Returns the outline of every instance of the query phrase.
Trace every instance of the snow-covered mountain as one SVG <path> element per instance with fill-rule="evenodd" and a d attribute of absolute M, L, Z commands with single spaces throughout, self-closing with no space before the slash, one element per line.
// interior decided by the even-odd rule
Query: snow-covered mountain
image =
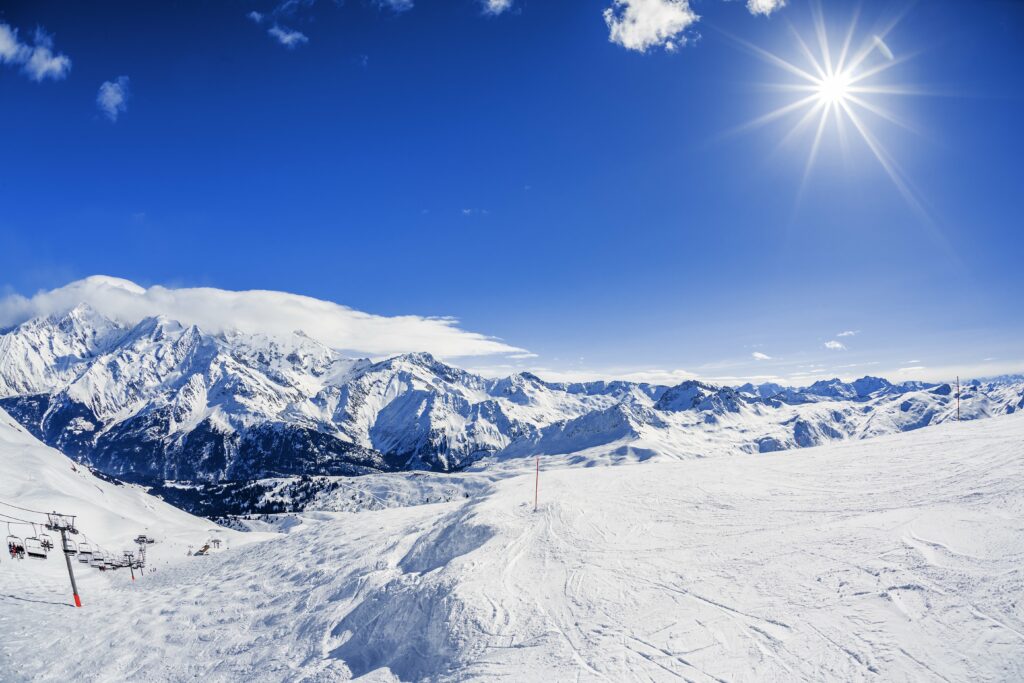
<path fill-rule="evenodd" d="M 801 389 L 776 385 L 724 387 L 691 380 L 672 387 L 623 382 L 550 383 L 528 373 L 492 380 L 442 363 L 426 353 L 405 354 L 379 362 L 349 358 L 298 331 L 286 337 L 230 332 L 215 334 L 162 317 L 147 318 L 134 325 L 120 324 L 81 304 L 63 314 L 30 320 L 0 335 L 0 405 L 42 441 L 103 472 L 130 480 L 212 482 L 298 475 L 349 475 L 412 469 L 455 470 L 474 462 L 535 453 L 566 454 L 615 443 L 631 452 L 694 458 L 722 452 L 765 452 L 909 430 L 954 418 L 956 397 L 950 385 L 895 384 L 868 376 L 854 382 L 822 381 Z M 1024 408 L 1024 378 L 968 384 L 961 396 L 961 416 L 969 420 Z"/>
<path fill-rule="evenodd" d="M 0 336 L 0 403 L 35 435 L 72 456 L 110 474 L 143 480 L 183 479 L 188 480 L 246 479 L 283 474 L 346 474 L 414 468 L 452 470 L 483 454 L 494 452 L 552 422 L 610 406 L 624 393 L 643 385 L 594 384 L 553 387 L 528 374 L 491 381 L 444 364 L 425 353 L 407 354 L 376 363 L 350 359 L 298 332 L 285 339 L 234 332 L 216 335 L 160 317 L 147 318 L 133 326 L 118 325 L 83 304 L 62 315 L 30 320 Z"/>

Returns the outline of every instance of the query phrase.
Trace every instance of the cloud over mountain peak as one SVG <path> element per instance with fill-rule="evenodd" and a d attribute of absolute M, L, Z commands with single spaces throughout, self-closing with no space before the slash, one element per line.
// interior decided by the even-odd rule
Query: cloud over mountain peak
<path fill-rule="evenodd" d="M 108 318 L 132 325 L 147 317 L 161 315 L 215 333 L 231 330 L 286 335 L 298 330 L 333 348 L 351 353 L 380 357 L 414 351 L 427 351 L 441 358 L 450 358 L 526 352 L 496 338 L 462 329 L 455 318 L 413 315 L 383 316 L 356 310 L 340 304 L 291 293 L 263 290 L 233 291 L 209 287 L 169 287 L 156 285 L 146 288 L 128 280 L 105 276 L 91 276 L 51 290 L 43 290 L 29 297 L 13 293 L 0 299 L 0 326 L 14 325 L 34 317 L 63 313 L 84 302 Z"/>

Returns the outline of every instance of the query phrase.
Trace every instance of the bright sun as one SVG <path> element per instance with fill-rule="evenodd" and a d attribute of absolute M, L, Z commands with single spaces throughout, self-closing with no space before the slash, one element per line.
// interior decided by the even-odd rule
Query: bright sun
<path fill-rule="evenodd" d="M 819 103 L 830 106 L 837 105 L 842 105 L 848 98 L 848 90 L 850 86 L 850 77 L 845 73 L 831 74 L 819 79 L 816 84 L 816 90 Z"/>
<path fill-rule="evenodd" d="M 792 101 L 744 125 L 741 129 L 761 126 L 786 117 L 794 117 L 796 122 L 779 144 L 787 144 L 803 131 L 813 132 L 804 174 L 805 183 L 819 153 L 826 128 L 835 127 L 844 151 L 847 146 L 848 129 L 852 128 L 878 161 L 906 199 L 917 209 L 922 208 L 911 192 L 909 184 L 890 155 L 868 125 L 882 121 L 914 131 L 912 127 L 885 107 L 884 100 L 893 96 L 923 94 L 921 90 L 878 82 L 878 77 L 905 59 L 895 57 L 884 39 L 895 26 L 895 21 L 879 32 L 869 34 L 855 47 L 856 15 L 845 31 L 836 51 L 830 44 L 829 34 L 819 5 L 814 4 L 813 39 L 809 41 L 794 28 L 792 37 L 803 58 L 796 63 L 741 40 L 742 45 L 763 60 L 779 68 L 791 77 L 789 82 L 769 84 L 772 89 L 795 94 Z"/>

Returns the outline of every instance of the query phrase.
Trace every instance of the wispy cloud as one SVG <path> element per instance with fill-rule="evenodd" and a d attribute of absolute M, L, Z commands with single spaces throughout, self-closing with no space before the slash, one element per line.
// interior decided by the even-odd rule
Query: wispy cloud
<path fill-rule="evenodd" d="M 126 111 L 129 85 L 129 77 L 120 75 L 115 81 L 107 81 L 101 84 L 97 94 L 96 103 L 101 112 L 112 122 L 116 122 L 120 114 Z"/>
<path fill-rule="evenodd" d="M 839 333 L 835 336 L 842 338 L 843 337 L 850 337 L 854 336 L 860 332 L 852 330 L 847 330 Z"/>
<path fill-rule="evenodd" d="M 527 353 L 524 349 L 507 344 L 496 338 L 462 329 L 455 318 L 411 315 L 381 316 L 355 310 L 339 304 L 290 293 L 263 290 L 233 291 L 211 288 L 175 288 L 159 286 L 144 288 L 126 280 L 96 276 L 27 297 L 12 293 L 0 299 L 0 327 L 16 324 L 33 317 L 64 312 L 83 302 L 108 317 L 130 325 L 150 316 L 163 315 L 187 325 L 194 324 L 206 331 L 215 333 L 234 330 L 284 336 L 299 330 L 329 346 L 349 353 L 379 357 L 414 351 L 427 351 L 439 357 L 448 358 Z"/>
<path fill-rule="evenodd" d="M 299 9 L 303 9 L 311 7 L 316 4 L 316 0 L 283 0 L 274 7 L 273 14 L 279 16 L 283 15 L 288 16 L 294 15 Z"/>
<path fill-rule="evenodd" d="M 605 381 L 618 380 L 636 382 L 642 382 L 672 386 L 687 380 L 697 378 L 696 374 L 680 369 L 665 369 L 651 368 L 647 369 L 627 368 L 587 369 L 572 369 L 564 370 L 549 368 L 532 368 L 532 372 L 547 381 L 560 382 L 580 382 L 604 380 Z"/>
<path fill-rule="evenodd" d="M 252 21 L 257 24 L 262 23 L 264 18 L 264 14 L 254 10 L 249 12 L 246 16 Z"/>
<path fill-rule="evenodd" d="M 413 0 L 376 0 L 376 4 L 381 7 L 397 12 L 404 12 L 413 8 L 414 4 Z"/>
<path fill-rule="evenodd" d="M 686 43 L 687 39 L 684 33 L 688 27 L 698 21 L 699 17 L 690 7 L 688 0 L 615 0 L 612 6 L 604 10 L 604 18 L 609 30 L 609 40 L 628 49 L 643 52 L 659 47 L 671 51 Z"/>
<path fill-rule="evenodd" d="M 490 15 L 499 15 L 511 9 L 513 2 L 512 0 L 482 0 L 484 13 Z"/>
<path fill-rule="evenodd" d="M 824 343 L 824 347 L 831 350 L 844 350 L 847 348 L 843 343 L 836 340 L 831 340 Z"/>
<path fill-rule="evenodd" d="M 755 351 L 751 354 L 753 359 L 760 361 L 767 360 L 771 360 L 772 357 L 764 353 Z"/>
<path fill-rule="evenodd" d="M 276 24 L 268 29 L 268 33 L 282 45 L 289 49 L 293 49 L 308 42 L 308 37 L 300 31 L 288 29 Z"/>
<path fill-rule="evenodd" d="M 0 64 L 20 66 L 22 71 L 29 79 L 39 82 L 47 79 L 63 80 L 71 69 L 71 59 L 65 55 L 54 52 L 52 37 L 40 29 L 35 32 L 33 44 L 24 43 L 19 39 L 18 31 L 7 24 L 0 22 Z"/>

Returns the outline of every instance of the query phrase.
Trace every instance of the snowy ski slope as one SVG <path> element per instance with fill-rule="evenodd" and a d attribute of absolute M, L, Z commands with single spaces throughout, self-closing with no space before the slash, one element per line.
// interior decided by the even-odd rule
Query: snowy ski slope
<path fill-rule="evenodd" d="M 1024 416 L 1012 415 L 962 424 L 951 423 L 903 434 L 774 454 L 601 467 L 564 467 L 541 472 L 540 511 L 532 512 L 533 471 L 495 480 L 482 495 L 447 503 L 352 513 L 308 513 L 284 535 L 205 558 L 186 558 L 132 584 L 120 575 L 92 577 L 85 609 L 68 608 L 61 575 L 37 574 L 27 562 L 0 561 L 0 647 L 4 680 L 293 681 L 375 680 L 668 681 L 1024 680 Z"/>

